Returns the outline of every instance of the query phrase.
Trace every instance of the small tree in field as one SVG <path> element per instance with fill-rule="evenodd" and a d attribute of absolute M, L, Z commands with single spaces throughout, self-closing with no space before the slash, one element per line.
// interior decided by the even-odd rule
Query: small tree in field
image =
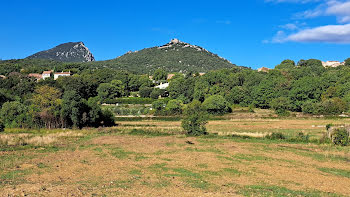
<path fill-rule="evenodd" d="M 184 116 L 182 121 L 182 125 L 183 129 L 187 132 L 188 135 L 196 136 L 205 135 L 207 134 L 205 125 L 207 124 L 208 120 L 208 116 L 207 112 L 203 109 L 200 101 L 196 100 L 186 106 L 184 110 Z"/>

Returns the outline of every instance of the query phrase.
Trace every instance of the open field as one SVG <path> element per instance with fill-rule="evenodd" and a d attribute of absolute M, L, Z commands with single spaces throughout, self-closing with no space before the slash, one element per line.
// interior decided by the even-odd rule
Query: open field
<path fill-rule="evenodd" d="M 337 147 L 327 144 L 290 143 L 285 141 L 212 135 L 204 137 L 186 137 L 182 132 L 179 121 L 144 120 L 146 121 L 119 121 L 119 127 L 98 129 L 41 131 L 9 130 L 0 135 L 0 143 L 12 141 L 10 146 L 0 145 L 0 196 L 146 196 L 336 196 L 350 196 L 350 147 Z M 349 122 L 349 119 L 263 119 L 255 118 L 233 119 L 209 121 L 208 128 L 210 133 L 224 133 L 235 132 L 257 133 L 280 132 L 290 136 L 303 132 L 310 134 L 313 139 L 320 138 L 325 131 L 325 125 L 329 123 L 337 124 Z"/>

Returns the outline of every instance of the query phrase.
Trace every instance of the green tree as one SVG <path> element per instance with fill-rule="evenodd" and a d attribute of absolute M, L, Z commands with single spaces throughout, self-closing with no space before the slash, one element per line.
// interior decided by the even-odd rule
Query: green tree
<path fill-rule="evenodd" d="M 79 94 L 75 91 L 66 91 L 63 96 L 62 101 L 62 108 L 61 112 L 62 116 L 65 121 L 65 126 L 72 126 L 75 128 L 81 128 L 82 125 L 87 121 L 85 116 L 83 120 L 83 113 L 87 111 L 86 110 L 82 99 Z"/>
<path fill-rule="evenodd" d="M 43 122 L 45 127 L 50 129 L 51 128 L 56 128 L 60 126 L 60 110 L 62 101 L 60 100 L 61 92 L 57 89 L 52 87 L 46 86 L 42 86 L 35 89 L 35 93 L 32 98 L 33 108 L 34 108 L 38 111 L 37 115 Z"/>
<path fill-rule="evenodd" d="M 0 111 L 0 119 L 3 124 L 7 127 L 12 128 L 20 127 L 24 127 L 26 122 L 27 114 L 27 107 L 21 103 L 17 101 L 13 101 L 11 102 L 5 102 L 2 107 Z"/>
<path fill-rule="evenodd" d="M 344 61 L 345 65 L 346 66 L 350 66 L 350 58 L 348 58 Z"/>
<path fill-rule="evenodd" d="M 182 112 L 183 102 L 180 100 L 174 99 L 172 100 L 171 100 L 167 103 L 166 108 L 167 112 L 171 115 L 175 115 L 182 114 Z"/>
<path fill-rule="evenodd" d="M 153 90 L 153 88 L 149 87 L 141 87 L 139 91 L 139 93 L 140 97 L 145 98 L 149 98 L 151 94 L 151 93 Z"/>
<path fill-rule="evenodd" d="M 223 114 L 231 111 L 231 109 L 228 103 L 225 99 L 225 98 L 220 95 L 214 95 L 209 97 L 202 103 L 203 107 L 208 113 L 213 114 Z"/>
<path fill-rule="evenodd" d="M 105 101 L 107 100 L 112 99 L 119 97 L 121 97 L 124 93 L 124 87 L 123 83 L 119 80 L 114 80 L 109 83 L 101 83 L 97 89 L 98 95 L 103 103 Z"/>
<path fill-rule="evenodd" d="M 271 101 L 271 108 L 274 109 L 276 114 L 280 116 L 285 116 L 289 115 L 289 113 L 288 111 L 290 107 L 290 100 L 288 98 L 284 97 L 278 97 L 280 98 L 276 98 Z"/>
<path fill-rule="evenodd" d="M 182 120 L 182 126 L 188 135 L 197 136 L 204 135 L 208 134 L 206 130 L 206 125 L 208 121 L 208 115 L 205 109 L 202 108 L 202 105 L 200 101 L 194 100 L 189 104 L 184 107 L 184 116 Z"/>
<path fill-rule="evenodd" d="M 292 60 L 287 59 L 287 60 L 282 61 L 281 64 L 278 65 L 274 68 L 277 69 L 290 69 L 295 68 L 295 62 Z"/>
<path fill-rule="evenodd" d="M 168 73 L 163 69 L 159 69 L 155 70 L 155 71 L 153 75 L 153 79 L 157 81 L 163 80 L 167 80 Z"/>

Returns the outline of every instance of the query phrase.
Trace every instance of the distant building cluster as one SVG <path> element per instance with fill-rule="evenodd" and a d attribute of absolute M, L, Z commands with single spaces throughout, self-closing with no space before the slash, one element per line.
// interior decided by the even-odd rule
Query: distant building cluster
<path fill-rule="evenodd" d="M 45 71 L 41 74 L 37 73 L 32 73 L 28 74 L 28 77 L 33 77 L 37 79 L 38 81 L 41 80 L 45 80 L 46 78 L 50 78 L 53 73 L 54 79 L 55 80 L 56 80 L 60 77 L 66 77 L 71 75 L 71 72 L 55 72 L 55 74 L 52 70 L 50 71 Z"/>
<path fill-rule="evenodd" d="M 265 67 L 261 67 L 263 68 L 259 68 L 258 71 L 259 72 L 269 72 L 270 69 Z"/>
<path fill-rule="evenodd" d="M 340 66 L 345 65 L 345 62 L 333 61 L 329 61 L 323 62 L 322 60 L 322 65 L 325 67 L 336 67 Z"/>

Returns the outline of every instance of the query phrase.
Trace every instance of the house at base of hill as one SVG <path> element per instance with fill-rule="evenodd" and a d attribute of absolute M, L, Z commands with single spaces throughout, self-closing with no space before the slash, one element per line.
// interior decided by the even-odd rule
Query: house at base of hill
<path fill-rule="evenodd" d="M 269 72 L 270 69 L 265 67 L 261 67 L 263 68 L 259 68 L 258 71 L 259 72 Z"/>
<path fill-rule="evenodd" d="M 71 73 L 69 72 L 56 72 L 58 73 L 54 73 L 54 80 L 56 80 L 60 77 L 66 77 L 71 75 Z"/>

